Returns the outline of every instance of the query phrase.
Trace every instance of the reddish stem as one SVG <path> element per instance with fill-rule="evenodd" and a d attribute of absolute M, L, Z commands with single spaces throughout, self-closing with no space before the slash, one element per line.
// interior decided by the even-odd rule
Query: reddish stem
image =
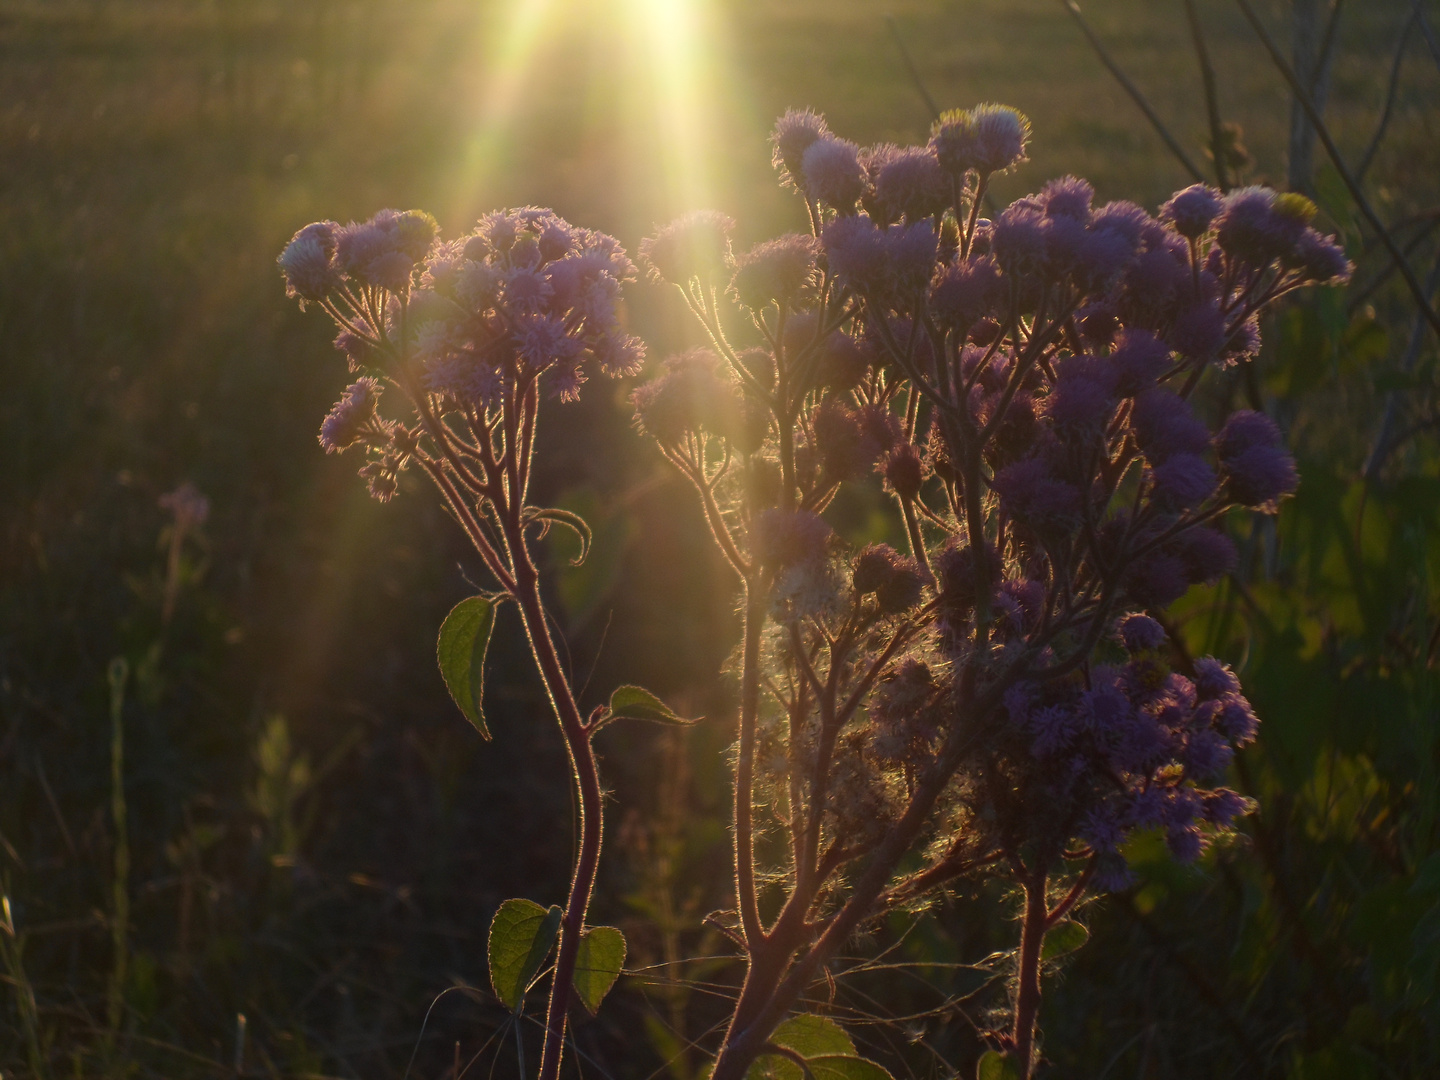
<path fill-rule="evenodd" d="M 1041 997 L 1040 968 L 1043 941 L 1048 925 L 1046 894 L 1047 875 L 1043 869 L 1034 873 L 1025 884 L 1026 901 L 1018 966 L 1018 985 L 1012 1034 L 1013 1056 L 1021 1080 L 1029 1080 L 1032 1074 L 1033 1042 Z"/>

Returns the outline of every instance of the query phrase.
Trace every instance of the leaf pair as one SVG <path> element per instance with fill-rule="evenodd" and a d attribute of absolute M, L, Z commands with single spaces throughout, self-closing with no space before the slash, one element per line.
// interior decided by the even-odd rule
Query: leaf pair
<path fill-rule="evenodd" d="M 484 739 L 492 739 L 483 712 L 484 665 L 494 626 L 498 600 L 487 596 L 473 596 L 462 601 L 453 608 L 442 624 L 437 643 L 437 661 L 447 688 L 458 707 Z M 623 685 L 616 689 L 594 724 L 596 730 L 615 719 L 631 718 L 685 726 L 693 722 L 679 716 L 653 693 L 639 686 Z"/>
<path fill-rule="evenodd" d="M 851 1038 L 837 1023 L 829 1018 L 811 1015 L 798 1015 L 779 1025 L 770 1042 L 804 1058 L 809 1076 L 792 1058 L 772 1053 L 759 1056 L 747 1073 L 747 1080 L 892 1080 L 891 1075 L 879 1064 L 859 1056 Z"/>
<path fill-rule="evenodd" d="M 558 906 L 544 908 L 524 898 L 504 901 L 496 913 L 489 932 L 488 957 L 492 985 L 498 998 L 512 1011 L 518 1010 L 525 995 L 552 951 L 559 935 L 563 912 Z M 582 930 L 573 982 L 577 997 L 590 1013 L 594 1014 L 620 974 L 626 954 L 626 943 L 622 932 L 613 927 L 599 926 Z"/>

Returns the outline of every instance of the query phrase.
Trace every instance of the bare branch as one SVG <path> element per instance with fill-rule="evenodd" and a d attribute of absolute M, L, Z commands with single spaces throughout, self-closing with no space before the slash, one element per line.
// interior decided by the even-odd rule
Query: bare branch
<path fill-rule="evenodd" d="M 1440 318 L 1431 305 L 1426 291 L 1388 231 L 1375 212 L 1340 154 L 1328 129 L 1310 97 L 1279 50 L 1273 38 L 1258 17 L 1248 0 L 1236 0 L 1242 11 L 1265 46 L 1277 68 L 1284 77 L 1314 125 L 1316 132 L 1357 206 L 1388 250 L 1426 320 L 1436 332 L 1440 334 Z"/>
<path fill-rule="evenodd" d="M 1061 0 L 1062 4 L 1074 19 L 1101 61 L 1144 114 L 1152 126 L 1171 152 L 1196 182 L 1203 183 L 1206 177 L 1185 152 L 1140 90 L 1118 65 L 1088 23 L 1075 0 Z"/>

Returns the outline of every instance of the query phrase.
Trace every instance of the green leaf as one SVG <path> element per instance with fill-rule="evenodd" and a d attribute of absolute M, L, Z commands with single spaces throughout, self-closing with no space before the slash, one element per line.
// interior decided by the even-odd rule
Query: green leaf
<path fill-rule="evenodd" d="M 608 707 L 609 718 L 627 718 L 647 720 L 676 725 L 687 725 L 695 722 L 679 716 L 654 694 L 644 688 L 633 685 L 622 685 L 612 693 Z"/>
<path fill-rule="evenodd" d="M 1018 1080 L 1019 1072 L 1012 1060 L 1007 1056 L 995 1050 L 989 1050 L 979 1058 L 976 1075 L 978 1080 Z"/>
<path fill-rule="evenodd" d="M 1056 925 L 1046 933 L 1042 947 L 1042 960 L 1049 961 L 1078 950 L 1088 941 L 1089 933 L 1086 927 L 1079 923 L 1071 920 L 1065 920 Z"/>
<path fill-rule="evenodd" d="M 833 1020 L 826 1017 L 802 1014 L 790 1018 L 777 1027 L 770 1041 L 794 1052 L 807 1059 L 813 1069 L 815 1060 L 834 1058 L 855 1058 L 855 1047 L 847 1033 Z M 791 1059 L 775 1054 L 761 1054 L 747 1072 L 747 1080 L 805 1080 L 802 1070 Z M 879 1077 L 865 1077 L 858 1080 L 880 1080 Z M 828 1080 L 841 1080 L 839 1076 L 831 1075 Z"/>
<path fill-rule="evenodd" d="M 815 1080 L 893 1080 L 890 1073 L 877 1063 L 853 1054 L 830 1054 L 813 1057 L 808 1057 L 807 1062 Z"/>
<path fill-rule="evenodd" d="M 578 950 L 573 982 L 578 997 L 589 1012 L 594 1014 L 622 971 L 626 953 L 626 941 L 621 931 L 613 927 L 599 926 L 587 928 L 582 933 Z"/>
<path fill-rule="evenodd" d="M 811 1015 L 797 1015 L 788 1019 L 778 1026 L 769 1041 L 794 1051 L 807 1059 L 824 1055 L 854 1055 L 855 1049 L 854 1044 L 846 1032 L 833 1020 L 827 1017 Z"/>
<path fill-rule="evenodd" d="M 548 910 L 528 900 L 512 899 L 501 904 L 492 921 L 489 934 L 488 959 L 492 985 L 497 996 L 510 1009 L 517 1010 L 526 991 L 554 946 L 563 914 L 559 906 L 551 906 Z"/>
<path fill-rule="evenodd" d="M 495 620 L 496 603 L 483 596 L 474 596 L 462 601 L 454 607 L 443 622 L 437 642 L 437 660 L 447 688 L 464 715 L 486 740 L 492 738 L 484 720 L 482 701 L 485 657 Z"/>

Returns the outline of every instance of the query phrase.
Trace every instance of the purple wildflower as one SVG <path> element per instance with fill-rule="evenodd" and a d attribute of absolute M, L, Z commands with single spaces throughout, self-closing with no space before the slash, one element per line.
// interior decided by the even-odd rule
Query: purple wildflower
<path fill-rule="evenodd" d="M 1217 726 L 1235 746 L 1242 747 L 1254 741 L 1258 728 L 1258 721 L 1249 702 L 1241 694 L 1229 694 L 1222 700 L 1222 704 L 1217 720 Z"/>
<path fill-rule="evenodd" d="M 1239 505 L 1274 513 L 1280 500 L 1294 493 L 1300 482 L 1293 457 L 1283 447 L 1256 445 L 1224 459 L 1223 465 L 1228 482 L 1228 494 Z"/>
<path fill-rule="evenodd" d="M 1026 160 L 1025 152 L 1031 129 L 1029 120 L 1019 111 L 1007 106 L 987 103 L 975 107 L 969 112 L 974 134 L 974 167 L 982 174 L 1005 171 Z"/>
<path fill-rule="evenodd" d="M 788 234 L 760 244 L 735 259 L 735 273 L 731 283 L 731 292 L 741 304 L 754 310 L 775 301 L 784 307 L 792 304 L 813 289 L 816 278 L 816 261 L 821 245 L 812 235 Z"/>
<path fill-rule="evenodd" d="M 1169 336 L 1170 343 L 1184 358 L 1197 363 L 1202 363 L 1215 359 L 1218 355 L 1227 338 L 1227 329 L 1224 316 L 1217 302 L 1208 301 L 1188 305 L 1176 317 Z"/>
<path fill-rule="evenodd" d="M 888 288 L 889 250 L 885 235 L 867 215 L 838 218 L 825 227 L 822 240 L 832 272 L 846 285 L 861 295 L 882 292 Z"/>
<path fill-rule="evenodd" d="M 1036 529 L 1063 532 L 1074 527 L 1079 522 L 1082 503 L 1080 491 L 1072 485 L 1054 478 L 1047 464 L 1038 457 L 1005 466 L 995 476 L 993 484 L 1007 513 Z"/>
<path fill-rule="evenodd" d="M 592 351 L 603 374 L 613 378 L 631 377 L 639 373 L 646 355 L 645 342 L 637 336 L 626 333 L 616 328 L 600 336 L 592 346 Z"/>
<path fill-rule="evenodd" d="M 1261 413 L 1249 410 L 1237 410 L 1229 416 L 1214 441 L 1217 454 L 1224 462 L 1255 446 L 1274 447 L 1281 445 L 1282 436 L 1278 427 L 1271 418 Z"/>
<path fill-rule="evenodd" d="M 1229 666 L 1212 657 L 1207 656 L 1199 658 L 1195 661 L 1195 689 L 1199 700 L 1219 699 L 1231 694 L 1238 694 L 1241 689 L 1239 681 Z"/>
<path fill-rule="evenodd" d="M 950 184 L 932 148 L 916 146 L 897 149 L 889 154 L 875 176 L 875 198 L 891 220 L 903 217 L 913 222 L 942 212 L 950 202 Z"/>
<path fill-rule="evenodd" d="M 927 289 L 934 270 L 938 238 L 932 222 L 926 218 L 907 225 L 893 225 L 886 229 L 884 235 L 887 254 L 896 290 L 903 296 L 909 296 Z"/>
<path fill-rule="evenodd" d="M 865 189 L 866 173 L 860 162 L 858 146 L 850 141 L 832 137 L 816 139 L 804 152 L 802 170 L 805 191 L 814 199 L 832 207 L 842 214 L 852 214 Z"/>
<path fill-rule="evenodd" d="M 1117 625 L 1117 633 L 1124 647 L 1132 653 L 1154 650 L 1160 648 L 1167 639 L 1164 629 L 1156 620 L 1142 614 L 1132 614 L 1121 619 Z"/>
<path fill-rule="evenodd" d="M 1094 190 L 1089 182 L 1072 175 L 1050 181 L 1043 190 L 1040 197 L 1047 215 L 1053 217 L 1060 216 L 1072 218 L 1083 223 L 1088 222 Z"/>
<path fill-rule="evenodd" d="M 1173 226 L 1180 235 L 1192 240 L 1197 239 L 1205 234 L 1221 208 L 1222 195 L 1218 190 L 1202 184 L 1195 184 L 1175 194 L 1161 209 L 1160 218 Z"/>
<path fill-rule="evenodd" d="M 719 359 L 709 349 L 697 348 L 667 359 L 658 377 L 634 390 L 631 396 L 637 427 L 666 447 L 677 446 L 688 433 L 703 429 L 715 434 L 727 434 L 732 430 L 736 403 L 734 389 L 718 375 Z"/>
<path fill-rule="evenodd" d="M 773 148 L 772 162 L 779 172 L 782 183 L 797 190 L 803 190 L 803 160 L 806 153 L 813 144 L 829 134 L 824 117 L 808 109 L 801 110 L 789 109 L 777 121 L 771 137 Z"/>
<path fill-rule="evenodd" d="M 339 275 L 334 263 L 336 248 L 335 223 L 325 221 L 310 224 L 298 231 L 286 246 L 277 260 L 286 281 L 286 293 L 288 297 L 297 297 L 303 302 L 323 299 L 338 283 Z"/>
<path fill-rule="evenodd" d="M 944 268 L 936 279 L 930 298 L 930 308 L 944 325 L 966 330 L 989 311 L 1000 296 L 1001 280 L 999 269 L 992 256 L 980 256 L 972 256 Z"/>
<path fill-rule="evenodd" d="M 159 507 L 170 512 L 174 516 L 176 530 L 189 532 L 203 523 L 209 518 L 210 502 L 192 482 L 186 481 L 173 490 L 160 496 L 156 502 Z"/>
<path fill-rule="evenodd" d="M 1199 455 L 1188 453 L 1173 454 L 1150 471 L 1153 495 L 1170 510 L 1184 510 L 1196 508 L 1215 491 L 1217 484 L 1216 474 L 1209 464 Z"/>
<path fill-rule="evenodd" d="M 1121 397 L 1133 397 L 1151 388 L 1171 365 L 1171 350 L 1153 334 L 1144 330 L 1125 330 L 1119 335 L 1110 358 L 1117 375 L 1116 390 Z"/>
<path fill-rule="evenodd" d="M 375 414 L 381 386 L 374 378 L 362 377 L 348 387 L 322 423 L 319 440 L 326 453 L 339 453 L 353 445 L 360 439 L 362 428 Z"/>
<path fill-rule="evenodd" d="M 1140 447 L 1152 463 L 1160 463 L 1171 455 L 1180 453 L 1201 454 L 1209 447 L 1210 431 L 1194 413 L 1188 402 L 1168 390 L 1155 387 L 1136 396 L 1130 422 Z"/>
<path fill-rule="evenodd" d="M 1035 271 L 1043 262 L 1046 255 L 1046 234 L 1043 214 L 1032 205 L 1016 202 L 1001 213 L 995 222 L 991 238 L 991 251 L 1000 267 L 1007 273 L 1022 274 Z"/>
<path fill-rule="evenodd" d="M 1344 249 L 1334 238 L 1323 235 L 1312 228 L 1307 228 L 1297 243 L 1292 257 L 1286 263 L 1299 271 L 1305 280 L 1318 284 L 1342 284 L 1350 279 L 1354 268 L 1346 256 Z"/>
<path fill-rule="evenodd" d="M 1232 790 L 1225 788 L 1218 788 L 1207 793 L 1204 798 L 1204 816 L 1207 821 L 1220 828 L 1229 828 L 1237 818 L 1252 813 L 1255 808 L 1255 802 Z"/>
<path fill-rule="evenodd" d="M 717 211 L 692 211 L 659 229 L 655 235 L 640 242 L 639 253 L 653 281 L 682 285 L 697 277 L 704 283 L 718 278 L 730 261 L 730 236 L 734 228 L 734 220 Z"/>
<path fill-rule="evenodd" d="M 1207 527 L 1196 527 L 1185 530 L 1174 541 L 1174 551 L 1182 561 L 1191 582 L 1212 584 L 1233 570 L 1238 560 L 1238 555 L 1232 541 L 1223 531 Z"/>
<path fill-rule="evenodd" d="M 1270 188 L 1248 187 L 1229 192 L 1216 222 L 1216 239 L 1221 249 L 1231 256 L 1254 266 L 1263 266 L 1293 249 L 1309 221 L 1291 211 L 1291 203 L 1280 198 Z"/>

